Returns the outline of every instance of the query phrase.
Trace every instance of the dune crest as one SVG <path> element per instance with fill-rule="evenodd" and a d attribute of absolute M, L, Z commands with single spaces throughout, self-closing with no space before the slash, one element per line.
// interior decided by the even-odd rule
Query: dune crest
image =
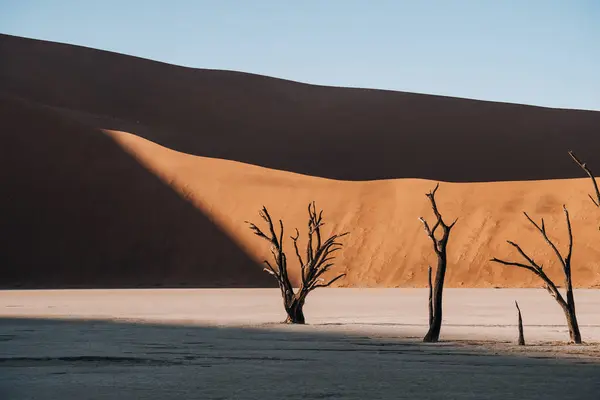
<path fill-rule="evenodd" d="M 269 255 L 264 243 L 252 236 L 243 221 L 248 220 L 258 221 L 257 211 L 264 204 L 275 218 L 283 219 L 287 232 L 291 234 L 296 226 L 305 235 L 307 204 L 314 199 L 325 211 L 327 232 L 348 230 L 352 233 L 346 240 L 346 246 L 339 256 L 335 272 L 347 272 L 347 277 L 336 286 L 355 287 L 422 287 L 426 285 L 428 264 L 436 262 L 430 243 L 418 220 L 418 216 L 431 217 L 431 211 L 425 195 L 435 184 L 434 180 L 404 179 L 358 182 L 330 180 L 263 168 L 227 160 L 213 159 L 190 155 L 171 150 L 131 134 L 115 131 L 105 131 L 138 160 L 208 215 L 258 261 Z M 592 189 L 587 178 L 543 181 L 480 183 L 442 183 L 437 197 L 440 210 L 447 219 L 460 218 L 450 237 L 447 287 L 541 287 L 541 282 L 525 270 L 495 265 L 489 262 L 490 257 L 518 257 L 506 243 L 507 239 L 515 241 L 544 265 L 550 276 L 562 284 L 562 276 L 557 262 L 541 237 L 534 231 L 521 213 L 526 210 L 535 220 L 544 217 L 551 237 L 556 238 L 562 251 L 566 245 L 566 227 L 561 204 L 566 204 L 571 213 L 574 232 L 573 279 L 576 287 L 600 287 L 600 250 L 595 246 L 599 239 L 600 214 L 586 195 Z M 295 258 L 291 266 L 297 275 Z M 291 239 L 286 245 L 291 252 Z"/>
<path fill-rule="evenodd" d="M 233 160 L 265 167 L 316 176 L 347 180 L 364 180 L 402 178 L 423 178 L 457 182 L 513 181 L 539 179 L 578 178 L 581 172 L 564 153 L 571 148 L 592 165 L 600 165 L 600 153 L 595 151 L 600 125 L 600 112 L 558 109 L 383 90 L 317 86 L 241 72 L 187 68 L 100 50 L 0 34 L 0 88 L 8 94 L 42 104 L 90 126 L 130 132 L 172 149 L 195 155 Z"/>

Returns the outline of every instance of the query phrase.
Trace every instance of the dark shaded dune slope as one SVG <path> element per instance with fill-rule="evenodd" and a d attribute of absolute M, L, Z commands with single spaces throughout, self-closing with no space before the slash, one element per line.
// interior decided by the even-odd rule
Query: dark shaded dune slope
<path fill-rule="evenodd" d="M 461 182 L 581 177 L 581 173 L 565 153 L 569 149 L 575 150 L 591 165 L 600 165 L 600 152 L 596 151 L 600 140 L 600 112 L 553 109 L 388 91 L 326 87 L 309 85 L 244 73 L 185 68 L 124 55 L 81 47 L 0 35 L 0 88 L 9 93 L 52 107 L 97 127 L 131 132 L 173 149 L 197 155 L 228 159 L 317 176 L 351 180 L 412 177 Z"/>
<path fill-rule="evenodd" d="M 199 211 L 139 164 L 109 137 L 99 131 L 71 121 L 53 111 L 40 109 L 24 102 L 0 96 L 0 185 L 2 192 L 0 199 L 0 287 L 44 287 L 48 288 L 85 287 L 194 286 L 206 287 L 271 286 L 272 282 L 233 242 Z"/>

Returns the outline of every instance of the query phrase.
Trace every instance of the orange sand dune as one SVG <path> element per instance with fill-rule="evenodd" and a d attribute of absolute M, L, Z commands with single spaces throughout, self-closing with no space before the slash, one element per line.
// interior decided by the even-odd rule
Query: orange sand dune
<path fill-rule="evenodd" d="M 338 261 L 337 271 L 348 273 L 339 286 L 425 286 L 427 264 L 436 265 L 431 245 L 418 220 L 419 216 L 433 218 L 425 193 L 436 185 L 433 181 L 410 179 L 361 182 L 335 181 L 262 168 L 231 161 L 199 157 L 180 153 L 127 133 L 108 131 L 111 136 L 146 166 L 207 214 L 257 260 L 268 255 L 268 245 L 252 235 L 243 220 L 259 221 L 257 211 L 264 203 L 274 217 L 283 218 L 288 233 L 292 233 L 294 227 L 305 228 L 307 202 L 314 200 L 325 210 L 327 232 L 349 230 L 351 234 Z M 559 247 L 565 251 L 566 227 L 562 210 L 562 203 L 567 205 L 571 213 L 574 232 L 573 279 L 577 287 L 594 287 L 600 285 L 600 249 L 597 244 L 600 239 L 600 213 L 586 196 L 592 185 L 585 179 L 567 180 L 487 183 L 442 183 L 438 195 L 439 208 L 447 220 L 459 218 L 450 240 L 447 285 L 457 287 L 540 287 L 540 281 L 527 271 L 493 264 L 488 261 L 492 256 L 517 257 L 505 242 L 506 238 L 515 240 L 538 261 L 542 262 L 551 276 L 562 280 L 558 265 L 543 241 L 523 217 L 522 210 L 537 219 L 544 217 L 550 236 L 559 240 Z M 288 251 L 292 245 L 288 239 Z"/>

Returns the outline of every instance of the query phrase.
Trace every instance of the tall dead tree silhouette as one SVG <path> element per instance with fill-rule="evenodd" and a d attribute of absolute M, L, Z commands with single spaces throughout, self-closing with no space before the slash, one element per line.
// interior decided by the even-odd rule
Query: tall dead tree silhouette
<path fill-rule="evenodd" d="M 429 267 L 429 285 L 430 289 L 429 306 L 429 329 L 423 340 L 425 342 L 437 342 L 439 339 L 442 321 L 442 300 L 444 283 L 447 264 L 447 252 L 446 250 L 451 230 L 458 220 L 448 225 L 444 222 L 436 203 L 435 195 L 439 187 L 439 182 L 433 190 L 426 194 L 430 202 L 436 221 L 432 228 L 423 217 L 418 218 L 423 224 L 426 233 L 433 243 L 433 248 L 438 260 L 435 279 L 433 290 L 431 284 L 431 267 Z M 441 238 L 436 238 L 436 232 L 441 226 Z"/>
<path fill-rule="evenodd" d="M 600 207 L 600 191 L 594 175 L 590 169 L 585 162 L 583 162 L 575 155 L 573 151 L 569 151 L 568 153 L 571 157 L 585 172 L 590 178 L 592 181 L 595 192 L 595 199 L 592 195 L 588 194 L 591 200 L 596 206 L 596 207 Z"/>
<path fill-rule="evenodd" d="M 324 224 L 321 210 L 317 213 L 315 203 L 311 202 L 308 207 L 308 215 L 309 213 L 306 253 L 305 259 L 302 258 L 298 245 L 299 233 L 297 228 L 295 236 L 291 236 L 296 255 L 301 268 L 301 281 L 299 287 L 295 292 L 289 277 L 288 272 L 287 257 L 283 248 L 284 226 L 282 220 L 279 220 L 279 234 L 276 233 L 272 219 L 265 206 L 259 213 L 260 217 L 268 224 L 268 233 L 264 233 L 257 225 L 247 221 L 253 233 L 271 244 L 271 251 L 274 264 L 265 259 L 266 268 L 263 269 L 276 278 L 281 292 L 287 317 L 285 323 L 304 324 L 305 320 L 303 309 L 307 295 L 314 289 L 327 287 L 345 276 L 345 274 L 339 274 L 326 282 L 322 276 L 333 266 L 334 254 L 342 248 L 342 243 L 338 240 L 349 233 L 335 234 L 331 235 L 327 240 L 322 241 L 321 228 Z"/>
<path fill-rule="evenodd" d="M 573 237 L 569 213 L 566 206 L 562 205 L 567 224 L 569 241 L 567 255 L 563 257 L 555 244 L 548 238 L 543 217 L 541 220 L 541 225 L 532 220 L 527 213 L 523 213 L 529 221 L 543 237 L 560 262 L 564 273 L 566 294 L 566 301 L 555 284 L 544 272 L 543 267 L 526 254 L 522 248 L 516 243 L 508 240 L 507 243 L 514 247 L 521 256 L 526 262 L 507 261 L 496 258 L 490 260 L 507 266 L 514 266 L 525 269 L 530 271 L 542 279 L 545 285 L 546 290 L 554 297 L 563 310 L 566 318 L 571 342 L 581 344 L 581 336 L 576 316 L 575 305 L 571 276 L 571 261 L 573 245 Z"/>

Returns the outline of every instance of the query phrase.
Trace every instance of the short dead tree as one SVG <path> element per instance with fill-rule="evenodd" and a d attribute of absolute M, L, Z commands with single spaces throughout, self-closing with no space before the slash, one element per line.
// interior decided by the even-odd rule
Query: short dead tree
<path fill-rule="evenodd" d="M 448 225 L 444 222 L 436 204 L 435 195 L 439 187 L 438 183 L 431 192 L 426 194 L 431 204 L 436 221 L 432 228 L 422 216 L 418 219 L 423 223 L 425 231 L 433 244 L 433 248 L 438 260 L 434 286 L 431 285 L 431 267 L 429 267 L 429 329 L 423 340 L 425 342 L 437 342 L 439 339 L 442 321 L 442 301 L 443 291 L 447 262 L 447 252 L 446 250 L 451 230 L 458 220 Z M 436 232 L 441 226 L 442 238 L 436 238 Z"/>
<path fill-rule="evenodd" d="M 296 228 L 296 235 L 291 237 L 296 255 L 301 267 L 301 281 L 299 287 L 295 292 L 289 277 L 288 272 L 287 257 L 283 248 L 284 229 L 283 222 L 279 219 L 279 234 L 276 233 L 272 219 L 265 206 L 258 214 L 268 224 L 268 232 L 264 233 L 259 227 L 252 223 L 246 221 L 249 225 L 254 234 L 268 241 L 271 245 L 271 252 L 273 256 L 273 264 L 267 260 L 263 261 L 267 264 L 264 270 L 276 278 L 281 292 L 287 317 L 285 323 L 300 324 L 305 324 L 303 309 L 307 295 L 314 289 L 328 287 L 346 275 L 341 273 L 326 282 L 322 276 L 333 266 L 334 254 L 342 248 L 342 243 L 338 240 L 349 233 L 334 234 L 323 242 L 321 228 L 324 224 L 322 216 L 322 210 L 317 213 L 314 201 L 308 205 L 309 218 L 306 251 L 306 259 L 302 258 L 298 246 L 299 232 Z"/>
<path fill-rule="evenodd" d="M 545 285 L 546 290 L 554 297 L 563 310 L 566 317 L 571 343 L 581 344 L 581 336 L 576 316 L 575 305 L 571 276 L 571 260 L 573 245 L 573 240 L 571 224 L 569 214 L 567 208 L 563 205 L 568 231 L 569 242 L 567 255 L 563 257 L 555 244 L 548 238 L 543 218 L 541 221 L 541 225 L 532 220 L 526 212 L 524 214 L 531 224 L 539 231 L 558 259 L 562 267 L 564 273 L 566 294 L 566 301 L 555 284 L 544 272 L 543 267 L 526 254 L 522 248 L 516 243 L 508 240 L 507 243 L 514 247 L 521 256 L 526 262 L 507 261 L 496 258 L 491 259 L 491 261 L 508 266 L 514 266 L 525 269 L 530 271 L 542 279 Z"/>

